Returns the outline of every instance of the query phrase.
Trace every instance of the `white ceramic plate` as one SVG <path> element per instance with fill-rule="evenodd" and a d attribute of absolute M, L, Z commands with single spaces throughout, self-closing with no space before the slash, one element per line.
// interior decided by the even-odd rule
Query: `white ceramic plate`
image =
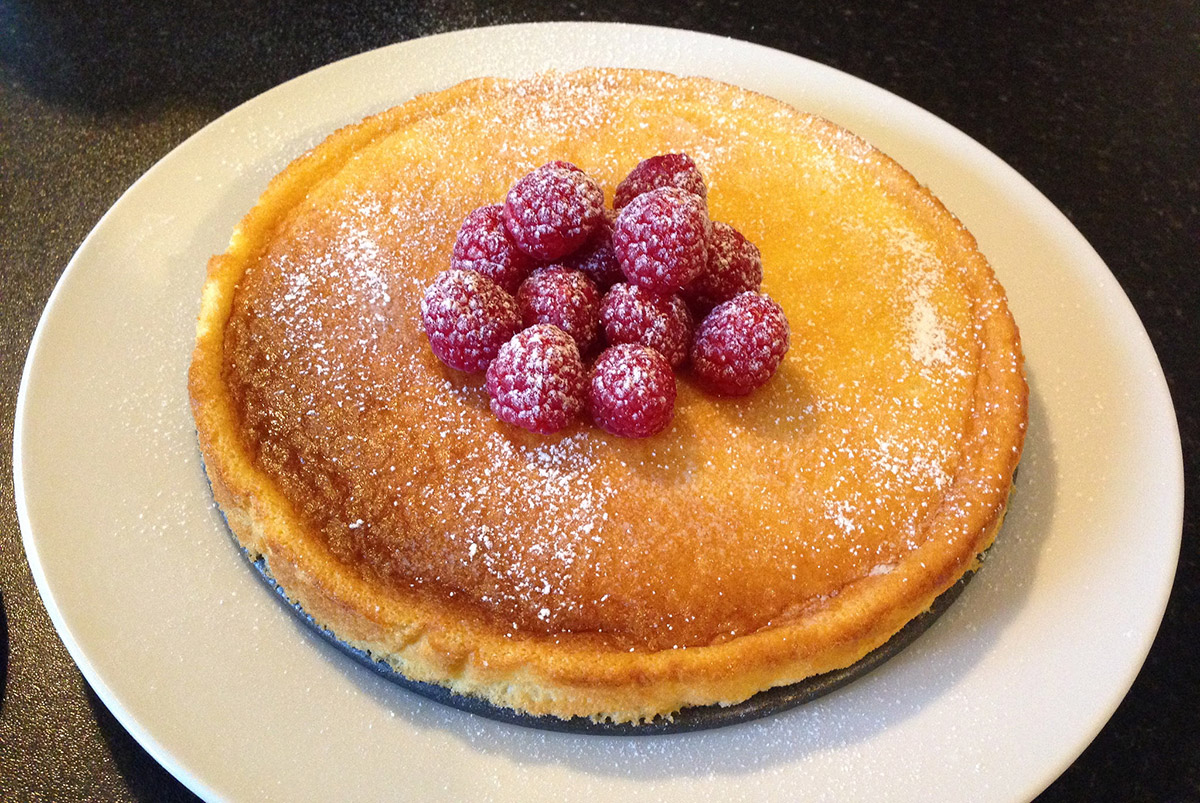
<path fill-rule="evenodd" d="M 1133 309 L 1097 255 L 1052 204 L 1000 160 L 948 124 L 876 87 L 803 59 L 746 43 L 679 31 L 612 25 L 556 24 L 465 31 L 404 43 L 338 62 L 280 86 L 205 127 L 141 178 L 97 225 L 67 268 L 36 331 L 18 400 L 14 461 L 18 511 L 35 580 L 66 646 L 105 704 L 148 750 L 187 785 L 209 800 L 756 800 L 799 797 L 810 800 L 1010 800 L 1034 797 L 1082 751 L 1122 699 L 1145 657 L 1164 609 L 1178 555 L 1182 516 L 1182 467 L 1177 427 L 1161 369 Z M 975 234 L 1009 294 L 1027 348 L 1032 419 L 1016 495 L 1005 529 L 987 564 L 952 609 L 912 647 L 868 677 L 807 706 L 756 723 L 689 735 L 635 738 L 583 737 L 520 729 L 448 709 L 396 688 L 342 656 L 305 630 L 245 563 L 213 506 L 195 442 L 184 382 L 205 266 L 272 175 L 334 128 L 423 92 L 478 75 L 510 75 L 589 65 L 635 66 L 706 75 L 764 92 L 848 126 L 898 159 L 936 192 Z"/>

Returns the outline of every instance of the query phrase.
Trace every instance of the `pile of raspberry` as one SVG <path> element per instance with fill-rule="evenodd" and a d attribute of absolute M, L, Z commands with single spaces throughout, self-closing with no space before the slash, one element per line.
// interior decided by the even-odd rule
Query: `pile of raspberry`
<path fill-rule="evenodd" d="M 688 154 L 658 154 L 638 164 L 616 189 L 612 211 L 605 208 L 604 192 L 595 180 L 570 162 L 554 161 L 529 172 L 510 189 L 503 204 L 481 207 L 468 214 L 457 236 L 450 266 L 426 289 L 420 310 L 433 353 L 447 366 L 465 372 L 485 372 L 492 412 L 501 420 L 541 434 L 557 433 L 585 412 L 602 429 L 623 437 L 646 437 L 662 431 L 673 419 L 676 391 L 674 370 L 689 366 L 693 378 L 709 392 L 730 396 L 745 395 L 768 382 L 788 349 L 789 325 L 779 305 L 760 291 L 762 266 L 759 250 L 731 226 L 708 218 L 706 182 Z"/>

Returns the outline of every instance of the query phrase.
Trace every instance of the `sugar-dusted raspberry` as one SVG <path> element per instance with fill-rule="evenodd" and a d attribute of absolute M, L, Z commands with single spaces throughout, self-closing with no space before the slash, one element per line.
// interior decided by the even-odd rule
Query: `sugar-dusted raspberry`
<path fill-rule="evenodd" d="M 581 352 L 585 352 L 595 338 L 599 322 L 601 295 L 593 283 L 583 272 L 555 265 L 536 270 L 521 286 L 517 295 L 517 301 L 523 324 L 527 327 L 542 323 L 553 324 L 573 337 Z"/>
<path fill-rule="evenodd" d="M 516 301 L 497 284 L 482 274 L 471 271 L 451 269 L 439 274 L 425 292 L 420 305 L 423 325 L 434 353 L 443 363 L 458 370 L 473 372 L 484 370 L 507 341 L 521 328 Z"/>
<path fill-rule="evenodd" d="M 650 436 L 663 430 L 670 422 L 673 416 L 676 393 L 675 379 L 671 367 L 663 356 L 655 349 L 635 344 L 620 344 L 606 349 L 595 362 L 591 372 L 588 393 L 588 408 L 595 423 L 603 429 L 618 436 L 637 438 Z"/>
<path fill-rule="evenodd" d="M 572 422 L 585 406 L 587 391 L 587 376 L 574 338 L 555 326 L 548 324 L 538 324 L 522 331 L 504 344 L 487 370 L 486 388 L 491 398 L 491 410 L 502 421 L 542 434 L 551 434 L 562 429 Z"/>
<path fill-rule="evenodd" d="M 626 205 L 635 197 L 650 190 L 662 187 L 675 187 L 696 194 L 702 199 L 707 198 L 707 188 L 703 177 L 691 157 L 685 153 L 669 153 L 651 157 L 639 163 L 616 188 L 613 207 L 618 210 Z"/>
<path fill-rule="evenodd" d="M 503 205 L 497 204 L 477 208 L 467 215 L 458 233 L 453 249 L 451 267 L 479 272 L 496 282 L 509 293 L 514 293 L 535 266 L 535 260 L 515 246 L 506 231 L 503 220 Z"/>
<path fill-rule="evenodd" d="M 622 271 L 630 282 L 653 292 L 669 295 L 684 287 L 703 271 L 707 263 L 707 242 L 710 226 L 705 205 L 697 195 L 675 188 L 663 187 L 639 195 L 621 210 L 614 224 L 613 243 Z"/>
<path fill-rule="evenodd" d="M 724 302 L 743 292 L 752 290 L 757 291 L 761 285 L 763 274 L 761 255 L 758 248 L 733 227 L 723 222 L 713 221 L 708 246 L 708 260 L 706 268 L 681 293 L 698 316 L 705 314 L 716 305 Z"/>
<path fill-rule="evenodd" d="M 566 160 L 553 160 L 545 164 L 546 166 L 551 167 L 561 168 L 566 170 L 584 173 L 584 171 L 576 165 Z"/>
<path fill-rule="evenodd" d="M 661 296 L 634 285 L 620 283 L 613 286 L 604 297 L 600 310 L 600 315 L 609 344 L 638 343 L 655 349 L 665 357 L 671 366 L 678 366 L 686 359 L 690 345 L 693 323 L 688 307 L 679 296 Z"/>
<path fill-rule="evenodd" d="M 580 169 L 566 162 L 551 162 L 528 173 L 511 188 L 507 195 L 503 212 L 504 223 L 508 233 L 518 248 L 535 258 L 548 261 L 558 259 L 573 252 L 583 245 L 601 221 L 604 211 L 604 194 L 599 185 Z"/>
<path fill-rule="evenodd" d="M 724 395 L 745 395 L 766 383 L 776 370 L 789 346 L 789 325 L 780 306 L 764 294 L 747 291 L 719 305 L 697 326 L 691 350 L 692 369 L 702 384 L 711 391 Z"/>
<path fill-rule="evenodd" d="M 616 214 L 607 209 L 603 218 L 590 239 L 577 251 L 561 261 L 562 266 L 583 271 L 596 285 L 601 292 L 607 291 L 611 286 L 625 279 L 612 244 L 612 229 Z"/>

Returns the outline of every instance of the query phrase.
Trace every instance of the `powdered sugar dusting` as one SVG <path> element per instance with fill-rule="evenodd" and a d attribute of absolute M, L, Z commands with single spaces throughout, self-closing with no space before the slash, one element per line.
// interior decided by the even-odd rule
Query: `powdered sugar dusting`
<path fill-rule="evenodd" d="M 473 567 L 480 567 L 488 580 L 480 600 L 486 604 L 523 611 L 536 610 L 538 621 L 548 624 L 561 621 L 565 615 L 579 612 L 581 600 L 567 591 L 591 572 L 591 556 L 601 542 L 606 503 L 616 491 L 603 477 L 595 476 L 594 443 L 583 433 L 532 446 L 515 444 L 500 433 L 493 433 L 471 457 L 482 469 L 448 492 L 459 523 L 445 534 L 450 540 L 466 546 L 467 559 Z M 489 511 L 514 522 L 533 510 L 535 518 L 526 527 L 480 522 L 480 511 Z M 517 496 L 512 493 L 513 484 L 527 490 Z"/>
<path fill-rule="evenodd" d="M 900 250 L 908 264 L 913 278 L 905 296 L 909 309 L 905 322 L 909 337 L 912 357 L 926 368 L 941 365 L 950 365 L 952 359 L 945 327 L 931 299 L 933 289 L 940 276 L 941 260 L 933 253 L 931 244 L 917 236 L 912 230 L 896 229 L 891 232 L 891 242 Z"/>

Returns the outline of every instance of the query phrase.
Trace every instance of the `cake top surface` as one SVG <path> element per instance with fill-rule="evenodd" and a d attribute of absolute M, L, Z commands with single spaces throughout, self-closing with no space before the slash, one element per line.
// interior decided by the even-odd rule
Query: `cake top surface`
<path fill-rule="evenodd" d="M 611 645 L 665 649 L 718 642 L 800 616 L 861 579 L 886 574 L 926 539 L 925 522 L 957 499 L 948 493 L 960 464 L 978 376 L 980 303 L 967 278 L 974 253 L 958 223 L 884 157 L 842 130 L 760 96 L 663 76 L 592 73 L 483 84 L 481 91 L 397 123 L 312 187 L 263 245 L 241 280 L 225 336 L 225 372 L 246 439 L 259 466 L 277 482 L 334 555 L 403 594 L 436 595 L 504 631 L 591 634 Z M 556 158 L 574 162 L 597 179 L 608 194 L 641 158 L 663 152 L 687 152 L 708 179 L 710 216 L 735 226 L 762 250 L 765 290 L 782 305 L 792 328 L 792 346 L 773 380 L 749 398 L 723 399 L 703 393 L 681 372 L 675 419 L 667 430 L 646 440 L 621 440 L 583 421 L 552 437 L 516 430 L 491 416 L 481 377 L 459 374 L 436 361 L 420 328 L 419 302 L 427 284 L 448 265 L 455 234 L 467 212 L 498 200 L 525 171 Z"/>

